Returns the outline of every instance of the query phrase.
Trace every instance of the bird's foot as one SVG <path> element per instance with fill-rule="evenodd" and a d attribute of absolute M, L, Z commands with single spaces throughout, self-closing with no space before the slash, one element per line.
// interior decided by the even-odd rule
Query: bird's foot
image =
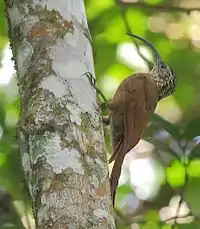
<path fill-rule="evenodd" d="M 102 92 L 96 85 L 96 80 L 93 76 L 91 72 L 86 72 L 82 75 L 86 75 L 86 76 L 89 80 L 91 84 L 93 87 L 102 98 L 104 100 L 104 104 L 107 104 L 107 100 L 103 93 Z"/>
<path fill-rule="evenodd" d="M 96 89 L 96 80 L 93 76 L 91 72 L 86 72 L 82 75 L 86 75 L 86 76 L 89 80 L 92 86 Z"/>

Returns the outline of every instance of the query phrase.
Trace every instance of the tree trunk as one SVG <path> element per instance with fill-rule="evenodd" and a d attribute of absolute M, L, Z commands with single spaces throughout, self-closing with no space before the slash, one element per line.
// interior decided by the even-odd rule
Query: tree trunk
<path fill-rule="evenodd" d="M 9 29 L 9 34 L 18 77 L 19 92 L 21 101 L 21 108 L 19 124 L 20 148 L 23 165 L 33 202 L 34 215 L 36 222 L 36 228 L 60 229 L 91 228 L 114 228 L 114 222 L 111 204 L 106 153 L 99 107 L 96 102 L 96 93 L 83 73 L 88 72 L 94 73 L 90 35 L 88 29 L 85 13 L 84 2 L 80 0 L 6 0 L 6 6 Z"/>

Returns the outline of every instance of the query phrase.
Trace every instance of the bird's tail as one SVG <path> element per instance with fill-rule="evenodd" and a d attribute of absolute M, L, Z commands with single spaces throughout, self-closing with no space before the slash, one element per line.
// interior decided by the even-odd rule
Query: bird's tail
<path fill-rule="evenodd" d="M 121 138 L 120 139 L 117 144 L 114 150 L 114 151 L 111 156 L 109 160 L 109 163 L 113 162 L 114 159 L 115 161 L 115 159 L 120 152 L 122 146 L 121 146 L 123 141 L 123 137 Z"/>
<path fill-rule="evenodd" d="M 120 177 L 122 164 L 125 156 L 126 154 L 127 153 L 123 152 L 123 139 L 122 139 L 117 146 L 114 152 L 115 152 L 115 154 L 113 153 L 114 156 L 113 159 L 115 159 L 114 166 L 113 166 L 110 178 L 111 196 L 112 197 L 113 205 L 114 207 L 115 199 L 116 190 L 118 185 L 118 181 Z M 110 158 L 112 159 L 112 157 Z"/>

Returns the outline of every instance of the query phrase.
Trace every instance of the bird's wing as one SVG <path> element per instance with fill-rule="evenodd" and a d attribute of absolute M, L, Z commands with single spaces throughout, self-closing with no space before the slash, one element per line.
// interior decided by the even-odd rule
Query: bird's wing
<path fill-rule="evenodd" d="M 144 131 L 148 124 L 150 116 L 151 113 L 155 110 L 158 99 L 158 95 L 156 86 L 150 79 L 146 77 L 140 78 L 134 77 L 130 83 L 137 85 L 136 90 L 132 91 L 134 92 L 129 92 L 129 101 L 125 107 L 124 114 L 124 146 L 123 153 L 125 154 L 133 148 L 138 143 L 142 136 Z"/>
<path fill-rule="evenodd" d="M 127 91 L 127 86 L 131 80 L 135 76 L 132 76 L 127 78 L 120 84 L 112 100 L 110 100 L 107 106 L 110 111 L 111 131 L 113 146 L 114 150 L 109 160 L 109 164 L 110 163 L 114 160 L 115 160 L 116 155 L 121 151 L 124 137 L 124 108 L 128 102 Z M 133 84 L 128 88 L 132 91 L 130 92 L 136 91 L 136 89 L 137 85 Z"/>
<path fill-rule="evenodd" d="M 135 86 L 133 91 L 131 85 L 129 88 L 127 85 L 128 94 L 126 106 L 124 106 L 124 131 L 123 138 L 119 140 L 119 144 L 114 151 L 113 156 L 110 158 L 115 160 L 114 164 L 110 178 L 111 192 L 113 203 L 114 204 L 115 195 L 118 182 L 121 172 L 121 168 L 125 155 L 138 143 L 141 138 L 144 131 L 148 123 L 150 114 L 154 111 L 158 100 L 158 95 L 157 90 L 155 84 L 150 81 L 145 77 L 141 78 L 131 78 L 129 85 L 134 84 Z"/>

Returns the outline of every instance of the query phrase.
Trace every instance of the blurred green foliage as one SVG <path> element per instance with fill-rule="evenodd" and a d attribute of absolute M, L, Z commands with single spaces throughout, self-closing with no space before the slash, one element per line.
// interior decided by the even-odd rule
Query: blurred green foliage
<path fill-rule="evenodd" d="M 113 0 L 103 0 L 99 1 L 85 0 L 86 10 L 89 27 L 93 38 L 95 67 L 98 86 L 103 91 L 107 98 L 111 98 L 114 92 L 121 81 L 132 73 L 146 70 L 134 63 L 139 55 L 131 55 L 132 49 L 128 49 L 125 55 L 133 57 L 133 66 L 120 56 L 120 45 L 131 44 L 134 48 L 136 43 L 124 34 L 129 28 L 133 33 L 143 36 L 155 45 L 164 61 L 169 64 L 176 73 L 178 81 L 176 93 L 172 96 L 160 102 L 155 114 L 151 117 L 151 123 L 143 138 L 154 144 L 161 155 L 165 155 L 165 160 L 160 159 L 165 170 L 165 180 L 155 201 L 142 202 L 143 212 L 126 215 L 127 209 L 124 207 L 120 208 L 120 203 L 124 197 L 131 193 L 133 189 L 127 184 L 120 186 L 117 193 L 117 205 L 116 216 L 117 228 L 130 228 L 130 224 L 139 223 L 142 229 L 160 228 L 165 229 L 175 228 L 180 229 L 194 229 L 199 228 L 200 206 L 200 148 L 197 136 L 200 136 L 200 61 L 200 45 L 199 40 L 200 28 L 199 23 L 200 11 L 192 12 L 188 14 L 170 11 L 160 12 L 147 7 L 143 9 L 137 7 L 137 0 L 131 7 L 126 7 Z M 16 118 L 19 112 L 19 101 L 16 92 L 13 96 L 13 91 L 17 92 L 15 78 L 8 85 L 0 87 L 0 207 L 0 228 L 24 228 L 20 219 L 21 213 L 13 203 L 18 200 L 25 203 L 24 208 L 30 208 L 29 197 L 25 186 L 16 136 Z M 190 210 L 190 214 L 195 217 L 192 223 L 177 224 L 175 227 L 160 220 L 158 211 L 169 203 L 172 196 L 179 194 L 187 203 Z M 7 34 L 7 27 L 4 12 L 3 0 L 0 0 L 0 56 L 2 57 L 3 49 L 8 41 Z M 141 2 L 152 6 L 159 4 L 184 4 L 184 0 L 146 0 Z M 154 137 L 160 131 L 164 131 L 170 135 L 166 138 Z M 152 63 L 151 54 L 146 55 L 147 49 L 143 54 Z M 195 7 L 196 1 L 190 0 L 189 7 Z M 105 131 L 106 141 L 109 145 L 109 133 Z M 144 60 L 144 66 L 148 66 Z M 179 146 L 179 153 L 176 152 Z M 166 155 L 171 157 L 166 159 Z M 175 142 L 177 146 L 173 146 Z"/>

